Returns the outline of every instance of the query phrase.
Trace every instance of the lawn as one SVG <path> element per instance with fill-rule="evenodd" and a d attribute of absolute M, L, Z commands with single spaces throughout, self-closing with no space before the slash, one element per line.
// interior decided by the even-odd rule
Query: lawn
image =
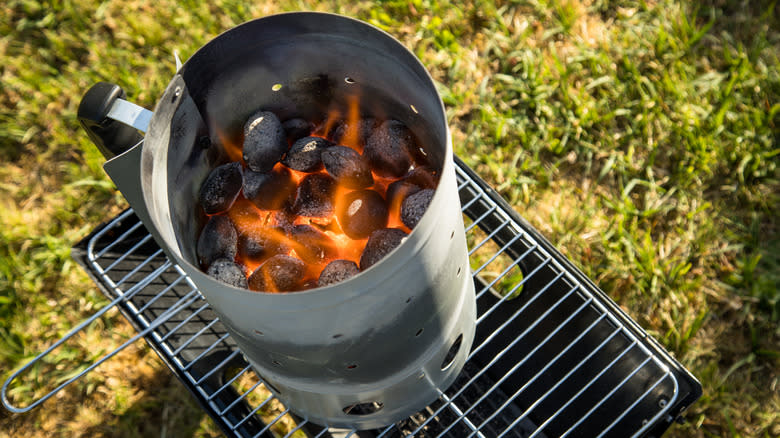
<path fill-rule="evenodd" d="M 22 365 L 106 301 L 81 269 L 70 258 L 70 247 L 96 226 L 127 206 L 101 169 L 103 158 L 80 129 L 75 114 L 81 95 L 98 80 L 117 82 L 134 102 L 152 109 L 175 70 L 174 50 L 184 59 L 218 33 L 249 19 L 289 10 L 333 11 L 365 20 L 391 33 L 419 57 L 435 79 L 447 109 L 456 152 L 701 381 L 705 395 L 687 411 L 687 423 L 671 428 L 670 437 L 780 437 L 780 237 L 778 231 L 780 108 L 780 4 L 774 1 L 720 0 L 690 1 L 557 0 L 436 2 L 411 0 L 345 2 L 257 1 L 172 2 L 65 0 L 49 2 L 6 0 L 0 7 L 0 377 Z M 0 409 L 0 436 L 217 436 L 219 431 L 146 345 L 140 342 L 30 413 L 16 416 Z M 50 357 L 47 375 L 40 369 L 14 391 L 15 398 L 42 391 L 40 382 L 57 382 L 134 334 L 120 315 L 111 313 Z"/>

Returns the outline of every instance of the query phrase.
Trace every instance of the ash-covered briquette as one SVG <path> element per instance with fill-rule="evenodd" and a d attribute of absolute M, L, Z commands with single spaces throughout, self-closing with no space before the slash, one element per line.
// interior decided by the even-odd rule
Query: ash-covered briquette
<path fill-rule="evenodd" d="M 302 172 L 312 172 L 322 169 L 322 164 L 321 153 L 334 144 L 333 143 L 321 137 L 305 137 L 296 141 L 287 153 L 285 157 L 282 161 L 283 164 L 294 170 Z"/>
<path fill-rule="evenodd" d="M 308 262 L 321 263 L 338 255 L 333 240 L 322 232 L 310 225 L 301 224 L 293 226 L 290 232 L 290 237 L 293 242 L 293 248 L 300 257 Z"/>
<path fill-rule="evenodd" d="M 284 243 L 282 236 L 284 236 L 284 230 L 278 226 L 271 229 L 259 229 L 253 232 L 244 234 L 240 233 L 238 236 L 237 247 L 238 254 L 241 259 L 246 260 L 259 261 L 263 259 L 280 253 L 284 253 L 288 252 L 290 248 Z"/>
<path fill-rule="evenodd" d="M 323 151 L 321 156 L 325 169 L 333 178 L 338 184 L 351 189 L 359 189 L 368 187 L 373 184 L 373 177 L 371 173 L 371 168 L 367 160 L 356 151 L 348 147 L 339 145 L 331 147 Z"/>
<path fill-rule="evenodd" d="M 228 284 L 238 288 L 247 288 L 248 284 L 244 268 L 232 260 L 225 258 L 221 258 L 214 261 L 209 267 L 206 273 L 217 280 Z"/>
<path fill-rule="evenodd" d="M 374 231 L 370 236 L 362 253 L 360 260 L 360 269 L 362 271 L 367 269 L 379 261 L 399 245 L 406 238 L 407 234 L 403 230 L 392 228 L 385 228 Z"/>
<path fill-rule="evenodd" d="M 356 263 L 348 260 L 334 260 L 327 265 L 322 271 L 318 280 L 318 286 L 323 287 L 332 284 L 338 283 L 358 274 L 360 271 Z"/>
<path fill-rule="evenodd" d="M 290 171 L 286 168 L 279 166 L 268 172 L 256 172 L 248 169 L 244 171 L 243 180 L 243 191 L 244 197 L 254 203 L 258 208 L 266 210 L 276 210 L 293 201 L 295 196 L 296 188 L 295 182 Z"/>
<path fill-rule="evenodd" d="M 298 186 L 295 201 L 293 207 L 293 213 L 306 217 L 326 217 L 334 214 L 334 199 L 336 183 L 330 176 L 321 174 L 311 174 L 303 178 Z"/>
<path fill-rule="evenodd" d="M 388 120 L 380 125 L 367 140 L 363 153 L 371 166 L 372 170 L 381 176 L 398 178 L 403 176 L 408 172 L 412 162 L 412 150 L 418 148 L 417 142 L 411 131 L 402 123 L 396 120 Z"/>
<path fill-rule="evenodd" d="M 226 216 L 213 216 L 208 221 L 202 230 L 198 240 L 196 250 L 199 262 L 202 268 L 206 269 L 216 260 L 220 258 L 234 259 L 237 252 L 237 232 L 235 227 L 231 220 Z"/>
<path fill-rule="evenodd" d="M 281 123 L 274 113 L 266 111 L 261 111 L 252 115 L 247 121 L 244 127 L 243 158 L 249 168 L 256 172 L 269 172 L 276 163 L 280 161 L 289 147 L 284 130 Z"/>
<path fill-rule="evenodd" d="M 282 125 L 287 137 L 288 142 L 292 144 L 301 138 L 309 136 L 314 129 L 314 125 L 310 122 L 301 118 L 294 118 L 285 121 Z"/>
<path fill-rule="evenodd" d="M 278 227 L 286 232 L 287 232 L 292 228 L 297 217 L 291 210 L 292 206 L 287 207 L 273 212 L 273 214 L 270 222 L 277 224 Z"/>
<path fill-rule="evenodd" d="M 372 190 L 358 190 L 346 194 L 343 200 L 339 202 L 338 208 L 336 213 L 344 233 L 349 237 L 353 239 L 362 239 L 366 238 L 374 231 L 378 229 L 383 228 L 387 225 L 388 217 L 388 209 L 384 199 L 376 192 Z"/>
<path fill-rule="evenodd" d="M 295 290 L 303 281 L 303 276 L 305 269 L 305 264 L 300 260 L 287 254 L 279 254 L 270 258 L 253 272 L 248 279 L 248 288 L 255 291 L 274 292 L 283 292 Z"/>
<path fill-rule="evenodd" d="M 240 193 L 242 184 L 242 171 L 240 163 L 236 162 L 232 162 L 217 167 L 212 170 L 202 184 L 199 191 L 199 201 L 205 213 L 211 215 L 224 212 L 229 209 Z"/>
<path fill-rule="evenodd" d="M 367 140 L 373 133 L 379 125 L 378 121 L 373 118 L 366 118 L 358 120 L 358 124 L 357 138 L 358 144 L 356 145 L 347 145 L 357 147 L 365 145 Z M 342 144 L 346 134 L 351 127 L 345 121 L 341 121 L 332 131 L 329 137 L 334 143 Z"/>
<path fill-rule="evenodd" d="M 433 197 L 435 190 L 431 189 L 424 189 L 405 198 L 401 205 L 401 220 L 405 225 L 411 229 L 415 227 L 427 209 Z"/>

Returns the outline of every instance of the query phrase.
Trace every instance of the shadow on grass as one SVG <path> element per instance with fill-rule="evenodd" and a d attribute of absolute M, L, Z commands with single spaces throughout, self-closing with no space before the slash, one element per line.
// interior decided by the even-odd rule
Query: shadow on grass
<path fill-rule="evenodd" d="M 82 436 L 127 438 L 156 436 L 166 437 L 218 436 L 208 431 L 199 430 L 206 414 L 180 381 L 166 368 L 161 367 L 151 376 L 145 373 L 135 373 L 131 370 L 127 370 L 128 380 L 127 384 L 133 388 L 145 388 L 143 396 L 133 401 L 121 414 L 113 416 L 105 415 L 106 423 L 90 426 L 83 431 Z M 118 392 L 114 397 L 116 403 L 121 405 L 123 394 Z M 213 431 L 219 432 L 214 426 Z"/>

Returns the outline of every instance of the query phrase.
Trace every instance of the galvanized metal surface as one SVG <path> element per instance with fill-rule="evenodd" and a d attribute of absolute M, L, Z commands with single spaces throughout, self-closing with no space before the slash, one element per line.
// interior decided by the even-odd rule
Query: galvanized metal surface
<path fill-rule="evenodd" d="M 294 412 L 320 422 L 347 427 L 371 428 L 398 421 L 430 403 L 458 377 L 474 335 L 475 305 L 473 284 L 465 274 L 468 258 L 456 184 L 451 141 L 442 102 L 427 71 L 412 53 L 385 32 L 354 19 L 331 14 L 293 13 L 266 17 L 239 25 L 206 44 L 188 60 L 170 82 L 155 108 L 143 144 L 109 161 L 104 167 L 121 191 L 128 190 L 128 200 L 165 251 L 201 291 L 256 370 L 263 374 Z M 428 210 L 405 240 L 379 263 L 342 283 L 294 294 L 254 293 L 219 282 L 199 270 L 195 248 L 199 231 L 206 219 L 197 203 L 197 190 L 211 169 L 224 162 L 231 144 L 240 144 L 244 121 L 259 108 L 275 112 L 282 120 L 295 116 L 315 120 L 335 109 L 345 115 L 351 99 L 359 99 L 362 116 L 400 120 L 416 134 L 431 166 L 439 171 L 439 183 Z M 448 367 L 440 366 L 451 350 L 455 355 Z M 203 138 L 209 136 L 211 147 L 203 148 Z M 143 203 L 137 202 L 139 181 Z"/>

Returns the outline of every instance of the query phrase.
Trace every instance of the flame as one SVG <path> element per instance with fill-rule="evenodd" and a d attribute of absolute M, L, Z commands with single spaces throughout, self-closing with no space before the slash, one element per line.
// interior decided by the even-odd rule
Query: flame
<path fill-rule="evenodd" d="M 286 169 L 292 174 L 292 178 L 296 185 L 300 184 L 301 180 L 310 174 L 294 170 L 285 166 L 280 162 L 279 162 L 274 165 L 273 170 Z"/>
<path fill-rule="evenodd" d="M 346 128 L 340 141 L 341 144 L 346 145 L 354 149 L 359 153 L 362 153 L 363 145 L 360 140 L 360 117 L 359 100 L 357 95 L 350 95 L 347 102 L 348 106 L 346 124 Z"/>
<path fill-rule="evenodd" d="M 237 144 L 231 141 L 228 137 L 223 130 L 222 130 L 217 126 L 212 126 L 212 132 L 214 132 L 219 142 L 222 146 L 230 161 L 239 162 L 243 163 L 243 145 Z"/>
<path fill-rule="evenodd" d="M 244 197 L 242 193 L 226 214 L 231 219 L 240 235 L 255 237 L 257 241 L 274 243 L 276 249 L 283 248 L 282 253 L 298 258 L 305 263 L 306 269 L 300 285 L 316 283 L 323 268 L 332 261 L 340 259 L 352 261 L 359 265 L 361 256 L 368 239 L 352 239 L 344 233 L 337 214 L 349 193 L 355 191 L 337 184 L 334 196 L 335 212 L 327 217 L 291 217 L 287 210 L 263 210 Z M 342 123 L 343 129 L 339 143 L 362 154 L 360 104 L 358 95 L 351 95 L 347 98 L 346 119 L 340 108 L 334 106 L 329 110 L 326 118 L 311 135 L 326 138 L 333 135 L 333 130 Z M 309 225 L 325 237 L 318 252 L 295 240 L 292 230 L 297 225 Z M 231 161 L 242 162 L 242 145 L 232 143 L 221 129 L 213 126 L 213 130 Z M 257 270 L 268 258 L 280 252 L 269 251 L 257 259 L 239 254 L 236 261 L 247 267 L 247 277 Z M 412 231 L 400 221 L 400 200 L 396 200 L 388 206 L 389 215 L 387 227 L 400 229 L 408 233 Z M 384 177 L 372 172 L 374 183 L 368 189 L 374 190 L 387 200 L 387 187 L 398 179 Z M 306 176 L 318 173 L 328 175 L 325 169 L 310 173 L 300 172 L 286 167 L 281 162 L 274 165 L 274 170 L 286 169 L 290 171 L 293 180 L 297 186 Z M 266 269 L 261 274 L 269 288 L 274 288 L 275 283 Z M 280 292 L 273 290 L 266 292 Z"/>
<path fill-rule="evenodd" d="M 315 130 L 315 136 L 320 136 L 327 139 L 333 133 L 331 132 L 341 119 L 341 113 L 339 109 L 334 107 L 331 107 L 328 112 L 327 116 L 324 122 L 319 129 Z"/>

